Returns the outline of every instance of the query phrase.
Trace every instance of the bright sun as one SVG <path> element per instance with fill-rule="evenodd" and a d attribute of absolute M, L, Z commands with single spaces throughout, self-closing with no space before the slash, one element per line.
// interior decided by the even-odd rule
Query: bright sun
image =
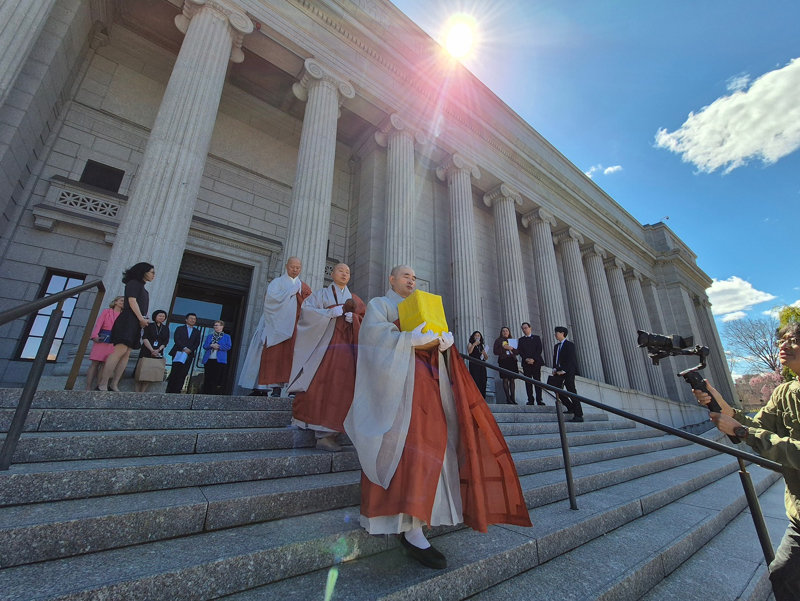
<path fill-rule="evenodd" d="M 474 18 L 469 15 L 463 14 L 457 14 L 450 18 L 446 26 L 445 41 L 445 47 L 450 54 L 456 58 L 462 58 L 468 55 L 473 48 L 475 40 L 476 23 Z"/>

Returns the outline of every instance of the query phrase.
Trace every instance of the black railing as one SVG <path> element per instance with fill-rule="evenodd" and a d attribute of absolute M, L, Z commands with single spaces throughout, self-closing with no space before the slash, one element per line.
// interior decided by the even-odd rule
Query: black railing
<path fill-rule="evenodd" d="M 554 394 L 556 399 L 556 408 L 563 455 L 567 489 L 572 509 L 578 510 L 574 489 L 565 424 L 559 395 L 566 396 L 591 406 L 641 424 L 676 436 L 716 451 L 737 457 L 739 466 L 739 474 L 764 557 L 768 565 L 774 558 L 774 553 L 755 489 L 750 476 L 746 469 L 745 460 L 779 473 L 783 476 L 783 467 L 778 463 L 744 451 L 684 431 L 625 411 L 545 383 L 483 361 L 462 353 L 462 357 L 471 362 L 494 370 L 505 376 L 522 380 Z"/>
<path fill-rule="evenodd" d="M 19 400 L 10 426 L 0 451 L 0 470 L 8 470 L 19 439 L 31 407 L 32 401 L 39 384 L 45 365 L 63 314 L 63 304 L 65 300 L 85 291 L 96 287 L 98 291 L 89 318 L 88 324 L 95 324 L 105 293 L 105 288 L 101 280 L 96 280 L 67 290 L 29 302 L 0 314 L 0 326 L 57 303 L 56 307 L 51 314 Z M 89 327 L 81 339 L 65 389 L 69 389 L 73 387 L 82 359 L 87 347 L 91 328 Z"/>

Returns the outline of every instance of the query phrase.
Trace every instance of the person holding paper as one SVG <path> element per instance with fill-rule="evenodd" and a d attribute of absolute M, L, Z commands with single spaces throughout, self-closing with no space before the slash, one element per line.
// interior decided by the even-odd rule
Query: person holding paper
<path fill-rule="evenodd" d="M 179 326 L 175 331 L 173 335 L 174 344 L 169 353 L 172 358 L 172 366 L 167 382 L 166 393 L 178 393 L 182 392 L 185 379 L 190 367 L 193 356 L 200 344 L 201 337 L 199 329 L 195 327 L 197 316 L 193 313 L 187 313 L 185 320 L 185 325 Z"/>
<path fill-rule="evenodd" d="M 493 347 L 493 352 L 498 358 L 498 364 L 501 368 L 518 373 L 517 351 L 517 339 L 511 339 L 510 329 L 507 325 L 501 328 L 500 335 L 495 341 Z M 515 385 L 516 379 L 501 373 L 502 385 L 506 403 L 516 405 L 515 394 Z"/>
<path fill-rule="evenodd" d="M 339 263 L 333 268 L 331 285 L 312 294 L 303 303 L 300 318 L 298 322 L 291 377 L 288 392 L 295 393 L 292 409 L 292 424 L 301 428 L 315 430 L 316 447 L 333 452 L 342 450 L 336 439 L 338 433 L 343 431 L 343 421 L 352 403 L 355 381 L 358 334 L 366 307 L 362 299 L 351 293 L 347 285 L 350 279 L 350 268 L 344 263 Z"/>
<path fill-rule="evenodd" d="M 370 300 L 360 329 L 354 400 L 343 425 L 357 451 L 362 468 L 360 523 L 371 534 L 401 534 L 400 542 L 407 555 L 428 567 L 442 569 L 448 565 L 445 556 L 429 544 L 422 527 L 465 523 L 474 529 L 485 533 L 489 524 L 502 523 L 528 526 L 532 525 L 512 457 L 488 406 L 481 397 L 455 347 L 451 332 L 427 332 L 425 321 L 409 332 L 401 328 L 398 305 L 413 293 L 417 282 L 413 268 L 398 265 L 391 272 L 387 294 Z"/>

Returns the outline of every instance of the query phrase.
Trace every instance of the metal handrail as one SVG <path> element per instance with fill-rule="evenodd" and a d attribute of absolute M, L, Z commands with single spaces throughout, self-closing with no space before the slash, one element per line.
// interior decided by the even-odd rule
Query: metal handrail
<path fill-rule="evenodd" d="M 0 314 L 0 326 L 57 303 L 56 307 L 51 314 L 19 400 L 10 426 L 0 451 L 0 470 L 4 471 L 9 469 L 19 439 L 31 407 L 33 398 L 38 386 L 51 348 L 63 314 L 63 304 L 65 300 L 82 292 L 96 287 L 98 291 L 87 323 L 95 324 L 105 293 L 105 287 L 100 279 L 76 287 L 29 302 Z M 82 338 L 65 388 L 69 390 L 73 387 L 81 361 L 87 347 L 90 332 L 88 328 Z"/>
<path fill-rule="evenodd" d="M 757 494 L 745 465 L 746 460 L 783 475 L 783 466 L 779 463 L 725 445 L 637 415 L 551 385 L 461 353 L 461 357 L 471 362 L 494 370 L 504 375 L 525 381 L 554 394 L 556 398 L 556 405 L 568 492 L 572 509 L 577 509 L 577 503 L 575 498 L 566 432 L 559 395 L 563 395 L 646 426 L 671 434 L 700 445 L 738 458 L 739 474 L 764 557 L 768 565 L 774 558 L 774 552 L 764 520 Z"/>

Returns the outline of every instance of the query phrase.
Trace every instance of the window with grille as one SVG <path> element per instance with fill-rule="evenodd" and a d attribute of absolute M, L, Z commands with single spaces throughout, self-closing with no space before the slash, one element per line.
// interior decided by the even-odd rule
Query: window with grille
<path fill-rule="evenodd" d="M 40 346 L 51 314 L 58 304 L 54 304 L 41 309 L 35 314 L 30 317 L 23 337 L 20 343 L 17 358 L 23 360 L 33 360 Z M 80 285 L 85 282 L 85 275 L 58 271 L 48 270 L 37 298 L 45 297 Z M 63 306 L 63 314 L 47 359 L 49 361 L 56 361 L 60 349 L 76 305 L 78 296 L 76 295 L 65 300 Z"/>
<path fill-rule="evenodd" d="M 118 193 L 125 171 L 91 160 L 87 160 L 84 170 L 79 181 L 81 182 L 109 192 Z"/>

